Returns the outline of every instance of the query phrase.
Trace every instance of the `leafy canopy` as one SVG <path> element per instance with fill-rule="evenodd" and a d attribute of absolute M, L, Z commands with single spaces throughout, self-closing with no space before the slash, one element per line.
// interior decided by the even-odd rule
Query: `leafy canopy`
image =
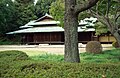
<path fill-rule="evenodd" d="M 59 21 L 58 20 L 61 22 L 61 26 L 64 26 L 64 17 L 65 9 L 65 5 L 63 4 L 65 4 L 64 0 L 57 0 L 51 4 L 49 11 L 50 13 L 55 19 L 55 20 Z M 90 17 L 90 13 L 87 12 L 89 11 L 83 11 L 85 12 L 81 12 L 79 15 L 78 19 L 81 20 L 85 18 L 86 17 Z M 82 3 L 86 1 L 84 0 L 80 1 L 82 0 L 77 0 L 77 3 Z"/>
<path fill-rule="evenodd" d="M 4 34 L 5 33 L 12 30 L 16 29 L 16 24 L 15 26 L 16 23 L 15 22 L 16 18 L 13 18 L 17 15 L 16 14 L 15 6 L 11 0 L 6 0 L 8 1 L 4 0 L 0 0 L 0 36 L 3 36 Z"/>
<path fill-rule="evenodd" d="M 51 3 L 56 1 L 58 0 L 38 0 L 35 6 L 35 14 L 39 17 L 43 16 L 44 14 L 49 13 L 49 11 Z"/>

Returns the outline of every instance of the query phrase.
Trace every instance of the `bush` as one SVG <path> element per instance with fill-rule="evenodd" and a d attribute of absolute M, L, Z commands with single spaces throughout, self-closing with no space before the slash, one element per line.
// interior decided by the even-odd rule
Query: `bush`
<path fill-rule="evenodd" d="M 105 75 L 106 78 L 119 78 L 120 76 L 119 71 L 120 73 L 120 66 L 119 62 L 118 64 L 107 63 L 109 64 L 99 64 L 83 63 L 85 64 L 81 63 L 77 64 L 71 63 L 67 63 L 61 62 L 63 63 L 51 62 L 43 62 L 33 63 L 29 61 L 23 61 L 25 62 L 18 61 L 20 62 L 15 62 L 15 63 L 7 67 L 10 67 L 5 69 L 4 68 L 3 70 L 4 66 L 1 68 L 2 72 L 0 72 L 1 75 L 0 76 L 2 78 L 102 78 L 102 75 Z"/>
<path fill-rule="evenodd" d="M 16 45 L 20 44 L 20 40 L 19 39 L 21 38 L 17 37 L 19 38 L 9 39 L 7 37 L 5 38 L 0 38 L 0 45 L 11 45 L 16 44 Z"/>
<path fill-rule="evenodd" d="M 100 42 L 96 41 L 91 41 L 87 43 L 86 48 L 86 52 L 95 53 L 93 54 L 98 54 L 102 52 L 102 47 Z"/>
<path fill-rule="evenodd" d="M 11 51 L 1 51 L 0 54 L 0 59 L 3 59 L 11 61 L 24 60 L 28 59 L 28 55 L 26 53 L 19 51 L 13 50 L 9 50 Z"/>
<path fill-rule="evenodd" d="M 112 43 L 112 46 L 116 48 L 120 48 L 119 43 L 118 45 L 118 41 L 117 43 L 116 41 Z"/>
<path fill-rule="evenodd" d="M 20 51 L 3 51 L 5 52 L 0 52 L 0 78 L 102 78 L 102 74 L 103 75 L 107 78 L 119 78 L 120 76 L 120 62 L 114 63 L 109 62 L 109 63 L 78 63 L 74 63 L 58 62 L 54 62 L 49 60 L 47 61 L 42 61 L 28 60 L 24 60 L 29 58 L 28 57 L 25 53 L 24 53 Z M 118 49 L 117 49 L 113 51 L 115 51 L 116 52 L 111 51 L 113 52 L 108 51 L 109 54 L 110 52 L 110 55 L 119 56 L 120 50 Z M 6 62 L 13 59 L 15 60 L 19 60 L 18 61 L 14 61 L 8 62 Z M 23 59 L 16 59 L 17 56 L 21 56 L 19 57 Z M 83 55 L 81 56 L 85 57 L 87 55 L 85 53 L 85 56 Z M 47 56 L 43 56 L 47 59 L 48 54 Z M 103 54 L 101 54 L 99 55 L 103 56 Z M 100 54 L 94 56 L 96 56 L 96 57 Z M 5 58 L 4 60 L 1 58 Z M 89 52 L 88 54 L 90 54 Z M 60 55 L 59 57 L 61 57 Z M 12 59 L 10 58 L 12 57 Z"/>

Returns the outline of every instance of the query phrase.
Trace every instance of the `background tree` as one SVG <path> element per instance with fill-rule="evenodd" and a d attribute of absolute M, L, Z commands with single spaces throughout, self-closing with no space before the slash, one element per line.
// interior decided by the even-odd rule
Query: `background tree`
<path fill-rule="evenodd" d="M 6 40 L 7 38 L 6 33 L 9 32 L 14 31 L 20 28 L 18 27 L 22 25 L 23 25 L 29 22 L 29 21 L 37 18 L 35 14 L 34 13 L 34 7 L 33 0 L 16 0 L 13 2 L 10 0 L 0 0 L 0 38 L 2 38 Z"/>
<path fill-rule="evenodd" d="M 0 0 L 0 37 L 4 37 L 5 36 L 5 32 L 6 34 L 7 32 L 15 30 L 17 28 L 16 25 L 16 21 L 15 23 L 16 20 L 15 15 L 16 17 L 16 12 L 14 3 L 10 0 Z"/>
<path fill-rule="evenodd" d="M 56 1 L 52 3 L 49 10 L 50 13 L 54 18 L 57 22 L 59 20 L 61 24 L 62 28 L 64 25 L 64 18 L 65 8 L 65 4 L 64 0 L 56 0 Z"/>
<path fill-rule="evenodd" d="M 116 39 L 120 46 L 120 30 L 119 32 L 120 24 L 120 5 L 119 7 L 120 3 L 118 0 L 102 0 L 100 1 L 99 2 L 95 7 L 91 9 L 91 15 L 92 13 L 94 17 L 98 18 L 98 22 L 99 21 L 107 27 L 107 28 Z"/>
<path fill-rule="evenodd" d="M 61 24 L 60 24 L 63 28 L 64 24 L 64 20 L 65 8 L 65 1 L 63 0 L 56 0 L 56 1 L 52 3 L 49 10 L 50 14 L 54 17 L 54 19 L 58 21 L 59 20 Z M 88 11 L 83 11 L 85 12 L 81 12 L 78 17 L 78 21 L 79 21 L 87 17 L 90 17 L 91 16 L 89 12 L 88 14 Z M 80 1 L 84 2 L 82 1 L 84 0 L 77 0 L 77 3 L 80 3 Z"/>
<path fill-rule="evenodd" d="M 38 0 L 35 6 L 35 15 L 38 17 L 40 17 L 47 13 L 49 13 L 50 6 L 52 2 L 57 1 L 55 0 Z"/>
<path fill-rule="evenodd" d="M 37 19 L 37 15 L 36 17 L 34 10 L 35 12 L 35 6 L 34 8 L 33 0 L 15 0 L 15 2 L 14 2 L 16 6 L 17 16 L 15 17 L 19 19 L 15 20 L 17 21 L 17 25 L 19 26 L 24 25 L 30 21 L 36 19 Z"/>
<path fill-rule="evenodd" d="M 98 22 L 97 22 L 94 27 L 95 29 L 96 34 L 95 32 L 96 35 L 101 35 L 101 34 L 109 32 L 108 31 L 108 30 L 106 26 L 107 25 L 102 24 L 104 23 Z"/>

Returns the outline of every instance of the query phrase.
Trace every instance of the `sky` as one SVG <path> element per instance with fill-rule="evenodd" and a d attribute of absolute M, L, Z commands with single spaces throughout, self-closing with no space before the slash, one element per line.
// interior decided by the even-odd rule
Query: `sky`
<path fill-rule="evenodd" d="M 34 0 L 34 4 L 35 6 L 38 0 Z M 14 2 L 16 0 L 11 0 Z"/>
<path fill-rule="evenodd" d="M 35 6 L 38 0 L 34 0 L 34 4 Z"/>
<path fill-rule="evenodd" d="M 14 2 L 16 0 L 11 0 Z"/>

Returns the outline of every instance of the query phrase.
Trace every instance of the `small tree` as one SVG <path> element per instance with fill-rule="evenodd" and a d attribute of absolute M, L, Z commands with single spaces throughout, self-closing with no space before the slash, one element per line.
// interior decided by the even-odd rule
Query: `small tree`
<path fill-rule="evenodd" d="M 95 32 L 96 35 L 101 35 L 103 33 L 107 33 L 108 31 L 107 27 L 105 27 L 107 26 L 100 22 L 97 22 L 94 27 L 95 29 L 96 34 Z"/>
<path fill-rule="evenodd" d="M 94 17 L 98 18 L 98 22 L 99 21 L 107 27 L 107 28 L 116 39 L 119 45 L 120 45 L 120 29 L 119 31 L 120 27 L 120 5 L 119 7 L 120 3 L 119 0 L 101 0 L 95 7 L 90 10 L 91 13 Z"/>

